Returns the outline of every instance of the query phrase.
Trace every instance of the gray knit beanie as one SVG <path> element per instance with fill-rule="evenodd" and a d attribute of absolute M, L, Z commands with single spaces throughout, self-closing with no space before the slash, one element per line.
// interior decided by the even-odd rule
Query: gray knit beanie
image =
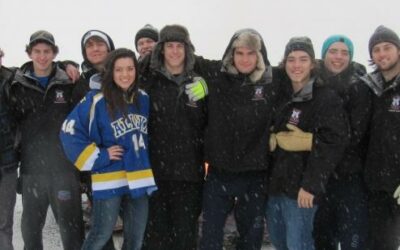
<path fill-rule="evenodd" d="M 300 50 L 305 51 L 313 60 L 315 57 L 315 55 L 312 42 L 309 37 L 303 36 L 301 37 L 295 37 L 291 38 L 286 46 L 284 56 L 284 58 L 288 58 L 287 57 L 291 52 Z"/>

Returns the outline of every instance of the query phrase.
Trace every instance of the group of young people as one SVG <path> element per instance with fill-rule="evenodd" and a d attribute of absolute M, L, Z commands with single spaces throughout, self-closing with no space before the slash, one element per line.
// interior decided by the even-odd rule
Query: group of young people
<path fill-rule="evenodd" d="M 339 244 L 342 249 L 397 249 L 400 245 L 400 154 L 398 148 L 400 136 L 400 40 L 396 32 L 380 25 L 369 39 L 369 52 L 374 71 L 367 74 L 364 66 L 353 61 L 354 47 L 352 41 L 344 35 L 332 35 L 323 42 L 321 59 L 317 61 L 311 40 L 307 37 L 292 37 L 286 45 L 282 62 L 276 67 L 271 67 L 263 37 L 253 29 L 238 30 L 231 38 L 221 60 L 209 60 L 196 55 L 188 30 L 182 25 L 167 25 L 159 31 L 147 24 L 134 36 L 139 59 L 131 49 L 116 48 L 111 38 L 101 30 L 90 30 L 83 35 L 81 42 L 83 61 L 79 78 L 75 63 L 68 61 L 54 62 L 58 49 L 51 33 L 41 30 L 31 34 L 26 51 L 31 60 L 19 68 L 0 67 L 0 116 L 2 140 L 0 144 L 0 249 L 12 249 L 12 229 L 16 190 L 22 193 L 23 211 L 21 225 L 24 249 L 43 249 L 42 232 L 48 207 L 52 209 L 59 227 L 64 249 L 113 249 L 112 232 L 118 216 L 122 217 L 124 237 L 123 249 L 223 250 L 223 229 L 227 216 L 233 211 L 239 235 L 236 249 L 261 249 L 266 222 L 272 244 L 278 250 L 338 249 Z M 91 226 L 85 238 L 81 201 L 82 184 L 92 204 Z M 197 232 L 201 215 L 201 232 Z"/>

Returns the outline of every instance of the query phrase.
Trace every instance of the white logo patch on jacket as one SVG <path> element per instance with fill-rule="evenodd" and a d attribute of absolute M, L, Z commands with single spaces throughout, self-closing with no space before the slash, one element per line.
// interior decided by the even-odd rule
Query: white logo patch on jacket
<path fill-rule="evenodd" d="M 397 96 L 393 96 L 392 103 L 389 109 L 389 112 L 400 112 L 400 95 L 395 95 Z"/>
<path fill-rule="evenodd" d="M 264 86 L 255 86 L 254 89 L 254 95 L 252 99 L 254 101 L 265 100 L 264 95 Z"/>
<path fill-rule="evenodd" d="M 291 118 L 290 116 L 289 123 L 297 126 L 299 124 L 300 118 L 302 111 L 298 109 L 293 108 L 295 109 L 292 110 Z"/>
<path fill-rule="evenodd" d="M 54 103 L 66 103 L 66 101 L 64 97 L 64 91 L 62 90 L 56 90 L 55 93 L 56 94 L 55 98 Z"/>

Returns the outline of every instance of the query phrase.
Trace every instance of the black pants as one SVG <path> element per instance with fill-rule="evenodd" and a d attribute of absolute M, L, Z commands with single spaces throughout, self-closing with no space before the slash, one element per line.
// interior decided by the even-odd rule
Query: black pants
<path fill-rule="evenodd" d="M 319 250 L 337 250 L 340 242 L 341 250 L 364 250 L 367 238 L 368 215 L 367 200 L 367 195 L 364 189 L 361 177 L 355 177 L 348 180 L 331 180 L 328 185 L 326 196 L 322 200 L 315 215 L 314 224 L 314 230 L 313 234 L 315 242 L 315 248 Z"/>
<path fill-rule="evenodd" d="M 150 197 L 149 206 L 149 220 L 147 226 L 143 249 L 150 250 L 195 250 L 197 246 L 198 225 L 198 221 L 201 210 L 201 206 L 202 184 L 179 181 L 157 181 L 158 190 Z"/>
<path fill-rule="evenodd" d="M 367 248 L 369 250 L 397 250 L 400 245 L 400 205 L 397 204 L 397 200 L 393 198 L 393 194 L 382 191 L 380 192 L 373 192 L 368 194 L 369 227 L 368 243 Z"/>
<path fill-rule="evenodd" d="M 234 213 L 239 237 L 236 249 L 243 250 L 256 250 L 261 248 L 263 237 L 265 206 L 266 201 L 265 188 L 265 179 L 266 173 L 260 172 L 255 172 L 235 174 L 217 172 L 211 168 L 206 181 L 203 194 L 203 218 L 202 235 L 199 249 L 204 250 L 223 250 L 223 230 L 227 217 L 234 206 Z"/>
<path fill-rule="evenodd" d="M 5 250 L 12 250 L 13 248 L 12 244 L 13 232 L 13 221 L 14 209 L 16 201 L 17 172 L 17 169 L 6 172 L 0 172 L 0 249 Z"/>
<path fill-rule="evenodd" d="M 22 199 L 23 209 L 21 227 L 25 250 L 39 250 L 43 249 L 42 234 L 42 230 L 44 226 L 49 205 L 59 226 L 62 243 L 64 249 L 73 250 L 77 250 L 81 248 L 84 234 L 83 227 L 81 203 L 81 195 L 79 183 L 79 177 L 73 173 L 62 173 L 58 176 L 46 175 L 22 175 Z"/>

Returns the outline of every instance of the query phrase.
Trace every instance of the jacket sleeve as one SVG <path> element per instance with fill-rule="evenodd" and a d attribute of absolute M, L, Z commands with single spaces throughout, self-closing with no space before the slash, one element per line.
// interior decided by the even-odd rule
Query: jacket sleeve
<path fill-rule="evenodd" d="M 372 98 L 371 93 L 369 87 L 365 84 L 360 82 L 352 84 L 349 90 L 349 103 L 347 109 L 348 109 L 350 125 L 351 132 L 351 136 L 350 147 L 358 147 L 364 138 L 366 133 L 368 129 L 368 125 L 371 118 Z"/>
<path fill-rule="evenodd" d="M 75 84 L 72 93 L 72 97 L 71 97 L 73 105 L 75 105 L 79 103 L 82 99 L 90 90 L 89 84 L 87 79 L 84 78 L 82 74 L 79 79 Z"/>
<path fill-rule="evenodd" d="M 10 111 L 18 122 L 22 120 L 34 110 L 37 108 L 37 103 L 30 99 L 30 95 L 26 93 L 26 88 L 19 83 L 24 80 L 22 75 L 23 75 L 22 71 L 17 70 L 13 79 L 7 89 L 8 103 L 11 111 Z"/>
<path fill-rule="evenodd" d="M 195 60 L 194 71 L 201 76 L 207 80 L 205 81 L 207 81 L 216 77 L 220 72 L 222 64 L 222 61 L 218 60 L 209 60 L 204 58 L 200 56 L 195 56 Z"/>
<path fill-rule="evenodd" d="M 343 156 L 345 148 L 349 140 L 349 134 L 348 121 L 341 99 L 331 92 L 330 97 L 324 99 L 323 103 L 321 103 L 317 111 L 316 121 L 316 125 L 313 130 L 313 142 L 312 149 L 307 159 L 307 162 L 301 185 L 305 190 L 314 194 L 317 195 L 324 193 L 326 184 L 330 176 Z"/>
<path fill-rule="evenodd" d="M 100 136 L 98 132 L 95 108 L 96 110 L 96 104 L 93 100 L 93 94 L 89 93 L 82 102 L 78 104 L 68 116 L 62 126 L 60 133 L 60 137 L 64 151 L 68 159 L 81 171 L 87 171 L 100 169 L 105 167 L 110 164 L 107 148 L 98 146 L 100 143 Z"/>

